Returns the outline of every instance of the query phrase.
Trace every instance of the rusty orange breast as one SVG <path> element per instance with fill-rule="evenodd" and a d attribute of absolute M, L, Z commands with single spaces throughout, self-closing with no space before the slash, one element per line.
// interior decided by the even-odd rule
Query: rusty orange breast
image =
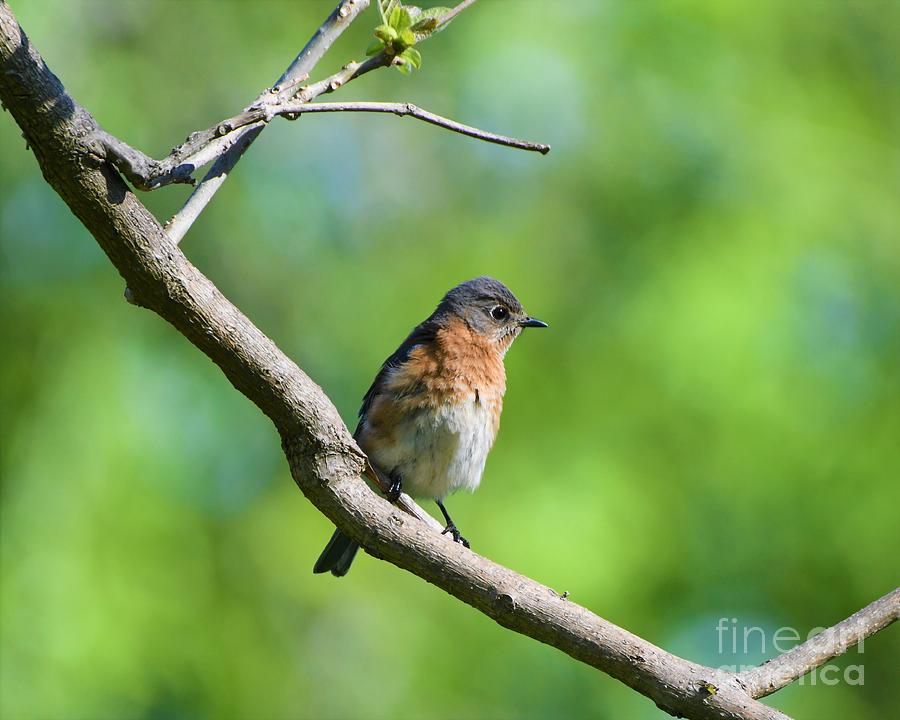
<path fill-rule="evenodd" d="M 415 347 L 406 361 L 387 378 L 378 402 L 370 409 L 369 418 L 374 424 L 390 426 L 406 412 L 448 404 L 475 402 L 490 408 L 495 433 L 499 420 L 506 381 L 502 349 L 471 330 L 462 320 L 454 319 L 446 327 L 439 329 L 433 342 Z"/>

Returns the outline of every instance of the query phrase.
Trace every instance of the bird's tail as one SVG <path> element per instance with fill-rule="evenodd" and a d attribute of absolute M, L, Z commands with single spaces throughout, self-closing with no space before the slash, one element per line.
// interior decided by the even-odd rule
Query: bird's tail
<path fill-rule="evenodd" d="M 336 577 L 342 577 L 347 573 L 359 548 L 358 544 L 337 528 L 312 569 L 314 573 L 323 573 L 329 571 Z"/>

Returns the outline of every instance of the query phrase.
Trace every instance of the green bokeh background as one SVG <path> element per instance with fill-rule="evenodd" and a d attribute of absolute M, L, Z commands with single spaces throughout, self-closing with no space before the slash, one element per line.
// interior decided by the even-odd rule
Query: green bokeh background
<path fill-rule="evenodd" d="M 479 552 L 556 588 L 592 610 L 674 652 L 712 665 L 756 663 L 772 654 L 771 635 L 785 625 L 802 633 L 838 621 L 897 585 L 900 457 L 900 2 L 620 0 L 555 3 L 484 0 L 423 48 L 424 69 L 411 77 L 380 70 L 341 90 L 342 99 L 408 100 L 462 121 L 554 145 L 547 157 L 498 148 L 392 116 L 315 116 L 271 125 L 184 241 L 188 256 L 326 390 L 351 426 L 361 397 L 381 362 L 449 286 L 482 273 L 502 278 L 551 330 L 521 337 L 507 358 L 509 386 L 502 428 L 478 495 L 454 497 L 449 507 Z M 2 633 L 0 717 L 14 719 L 664 718 L 649 700 L 557 651 L 511 633 L 437 589 L 385 563 L 363 556 L 344 581 L 309 573 L 331 526 L 293 486 L 272 425 L 205 358 L 159 318 L 122 301 L 123 283 L 94 242 L 45 183 L 8 113 L 0 118 L 2 278 Z M 228 116 L 275 78 L 334 3 L 17 0 L 12 8 L 52 69 L 105 128 L 159 158 L 189 132 Z M 768 700 L 793 715 L 810 718 L 887 718 L 900 703 L 896 666 L 900 634 L 892 627 L 837 663 L 840 682 L 793 685 Z M 377 17 L 371 9 L 327 56 L 319 75 L 361 55 Z M 178 209 L 188 189 L 176 186 L 141 197 L 163 219 Z M 737 646 L 714 630 L 720 618 L 736 618 Z M 845 667 L 863 664 L 864 685 L 845 683 Z"/>

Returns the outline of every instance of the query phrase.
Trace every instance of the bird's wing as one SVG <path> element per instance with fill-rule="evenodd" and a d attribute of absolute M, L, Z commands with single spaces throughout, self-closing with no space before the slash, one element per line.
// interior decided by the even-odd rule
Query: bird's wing
<path fill-rule="evenodd" d="M 412 350 L 416 347 L 433 341 L 437 331 L 437 326 L 428 319 L 415 328 L 393 354 L 388 357 L 382 365 L 371 386 L 364 397 L 358 414 L 361 419 L 367 414 L 375 398 L 381 391 L 390 372 L 407 361 Z"/>

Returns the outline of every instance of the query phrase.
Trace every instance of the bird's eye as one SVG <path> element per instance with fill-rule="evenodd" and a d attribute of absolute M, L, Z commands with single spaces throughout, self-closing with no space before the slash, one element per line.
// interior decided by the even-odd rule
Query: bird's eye
<path fill-rule="evenodd" d="M 496 320 L 499 321 L 505 320 L 509 316 L 509 311 L 503 306 L 499 305 L 492 308 L 490 312 L 491 317 Z"/>

